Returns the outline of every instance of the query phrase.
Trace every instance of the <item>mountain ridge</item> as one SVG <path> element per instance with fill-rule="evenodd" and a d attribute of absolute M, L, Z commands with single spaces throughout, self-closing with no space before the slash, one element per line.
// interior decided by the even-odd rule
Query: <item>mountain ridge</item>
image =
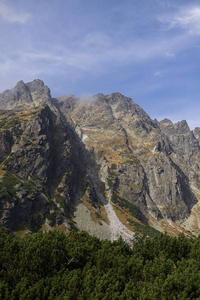
<path fill-rule="evenodd" d="M 19 82 L 12 91 L 7 90 L 0 95 L 0 181 L 1 188 L 0 197 L 0 225 L 15 230 L 22 226 L 25 230 L 48 229 L 56 226 L 67 232 L 75 227 L 79 230 L 83 229 L 94 235 L 103 238 L 116 239 L 120 235 L 127 240 L 131 239 L 135 233 L 146 234 L 156 229 L 160 231 L 167 231 L 174 236 L 180 232 L 192 235 L 198 234 L 200 226 L 198 219 L 199 214 L 200 186 L 200 133 L 198 128 L 191 132 L 186 121 L 174 123 L 166 119 L 159 122 L 151 119 L 145 111 L 130 98 L 126 97 L 119 93 L 108 95 L 98 94 L 92 97 L 79 98 L 71 95 L 55 98 L 51 98 L 50 89 L 39 79 L 29 83 Z"/>

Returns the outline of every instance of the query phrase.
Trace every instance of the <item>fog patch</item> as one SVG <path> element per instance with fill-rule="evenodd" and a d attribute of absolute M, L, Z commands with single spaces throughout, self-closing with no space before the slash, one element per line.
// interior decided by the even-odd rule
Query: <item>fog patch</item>
<path fill-rule="evenodd" d="M 98 101 L 99 97 L 98 95 L 93 95 L 87 94 L 89 95 L 85 95 L 79 98 L 79 103 L 86 105 L 90 105 L 96 103 Z"/>

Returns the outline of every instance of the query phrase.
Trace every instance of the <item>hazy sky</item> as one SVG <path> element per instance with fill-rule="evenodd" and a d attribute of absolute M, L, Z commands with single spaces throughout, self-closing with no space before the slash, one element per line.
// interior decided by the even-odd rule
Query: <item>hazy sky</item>
<path fill-rule="evenodd" d="M 80 0 L 0 0 L 0 92 L 13 87 L 21 78 L 25 83 L 39 77 L 50 87 L 52 96 L 60 96 L 71 94 L 78 96 L 93 95 L 99 93 L 109 94 L 113 92 L 118 92 L 130 97 L 146 111 L 151 117 L 160 120 L 166 117 L 175 122 L 186 118 L 192 130 L 196 126 L 200 126 L 200 0 Z"/>

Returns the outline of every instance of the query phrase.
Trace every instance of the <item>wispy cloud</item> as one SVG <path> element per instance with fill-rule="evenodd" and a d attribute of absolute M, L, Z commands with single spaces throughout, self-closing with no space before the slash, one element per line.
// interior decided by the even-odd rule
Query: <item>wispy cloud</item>
<path fill-rule="evenodd" d="M 160 15 L 159 20 L 163 23 L 167 24 L 167 29 L 180 28 L 185 29 L 187 32 L 193 35 L 200 35 L 200 6 L 188 6 L 190 7 L 185 7 L 180 9 L 175 13 L 161 16 Z"/>
<path fill-rule="evenodd" d="M 0 4 L 0 19 L 2 19 L 7 22 L 12 23 L 16 23 L 25 24 L 30 18 L 31 16 L 32 15 L 26 12 L 17 12 L 15 9 L 3 2 L 1 3 Z"/>
<path fill-rule="evenodd" d="M 157 71 L 152 74 L 155 76 L 159 76 L 163 73 L 161 71 Z"/>
<path fill-rule="evenodd" d="M 105 48 L 109 47 L 111 43 L 111 39 L 108 34 L 104 33 L 106 32 L 98 31 L 94 31 L 87 34 L 83 38 L 81 42 L 82 46 L 87 48 L 89 47 L 94 49 Z"/>
<path fill-rule="evenodd" d="M 48 61 L 55 62 L 59 63 L 59 62 L 63 63 L 63 57 L 57 54 L 53 53 L 44 52 L 40 51 L 33 51 L 31 52 L 26 52 L 18 54 L 25 60 L 38 61 L 38 62 L 41 61 L 46 62 L 44 61 L 50 62 Z"/>
<path fill-rule="evenodd" d="M 168 60 L 173 58 L 174 54 L 185 42 L 184 37 L 181 36 L 177 38 L 157 40 L 148 39 L 142 40 L 125 40 L 118 44 L 111 36 L 107 35 L 103 32 L 93 32 L 80 38 L 78 42 L 70 43 L 66 45 L 47 45 L 44 50 L 39 50 L 34 47 L 27 46 L 25 41 L 19 50 L 15 49 L 14 53 L 7 56 L 6 50 L 0 49 L 0 59 L 1 73 L 8 74 L 10 69 L 12 71 L 15 65 L 19 65 L 27 69 L 30 74 L 38 70 L 48 74 L 51 72 L 54 74 L 63 70 L 70 73 L 72 69 L 82 72 L 88 72 L 98 74 L 104 73 L 113 66 L 121 66 L 128 65 L 131 63 L 147 62 L 149 60 L 156 59 L 159 57 Z"/>

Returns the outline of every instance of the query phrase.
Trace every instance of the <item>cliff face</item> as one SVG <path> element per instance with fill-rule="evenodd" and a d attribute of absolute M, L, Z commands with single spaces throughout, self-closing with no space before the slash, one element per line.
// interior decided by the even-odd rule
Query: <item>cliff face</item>
<path fill-rule="evenodd" d="M 17 231 L 21 226 L 25 230 L 49 229 L 55 226 L 67 231 L 73 228 L 84 229 L 97 236 L 104 238 L 115 239 L 121 235 L 127 240 L 132 238 L 135 232 L 151 235 L 155 232 L 154 228 L 174 234 L 181 232 L 197 234 L 199 230 L 198 216 L 199 212 L 200 186 L 199 175 L 200 157 L 199 128 L 191 132 L 185 120 L 175 124 L 166 119 L 160 122 L 154 121 L 136 104 L 129 98 L 117 93 L 107 96 L 101 94 L 88 98 L 78 98 L 70 96 L 55 99 L 51 98 L 50 91 L 39 79 L 29 83 L 19 82 L 14 89 L 0 94 L 0 221 L 0 225 Z"/>

